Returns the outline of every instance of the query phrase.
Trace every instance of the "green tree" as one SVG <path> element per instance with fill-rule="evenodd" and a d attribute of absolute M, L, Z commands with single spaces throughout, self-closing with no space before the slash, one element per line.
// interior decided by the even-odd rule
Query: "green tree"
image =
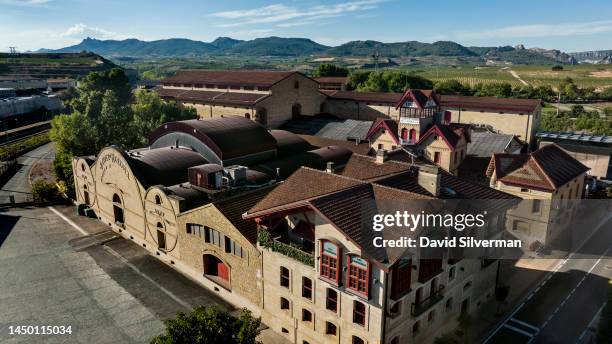
<path fill-rule="evenodd" d="M 507 83 L 488 83 L 484 84 L 476 84 L 475 89 L 474 95 L 480 97 L 484 96 L 497 97 L 501 97 L 508 98 L 512 96 L 512 86 Z"/>
<path fill-rule="evenodd" d="M 110 145 L 116 145 L 124 149 L 131 149 L 147 144 L 150 132 L 164 122 L 196 118 L 196 113 L 194 109 L 188 109 L 174 102 L 165 103 L 156 94 L 140 91 L 133 97 L 127 78 L 121 70 L 112 70 L 107 72 L 98 72 L 90 73 L 79 86 L 77 90 L 77 97 L 71 101 L 72 113 L 55 116 L 51 122 L 50 139 L 56 143 L 56 157 L 53 168 L 57 179 L 65 181 L 67 185 L 73 185 L 71 157 L 96 154 L 103 148 Z"/>
<path fill-rule="evenodd" d="M 346 68 L 333 64 L 327 63 L 319 65 L 313 74 L 316 77 L 343 77 L 348 76 L 349 72 Z"/>
<path fill-rule="evenodd" d="M 388 92 L 388 88 L 386 80 L 383 77 L 382 73 L 372 72 L 374 73 L 370 73 L 366 81 L 361 84 L 357 85 L 357 90 L 361 92 Z"/>
<path fill-rule="evenodd" d="M 603 89 L 599 95 L 599 98 L 604 100 L 608 100 L 612 101 L 612 87 L 608 87 L 604 89 Z"/>
<path fill-rule="evenodd" d="M 191 312 L 187 314 L 179 313 L 176 318 L 166 321 L 166 329 L 164 333 L 154 338 L 151 342 L 153 344 L 214 344 L 218 343 L 229 344 L 257 344 L 256 338 L 260 332 L 259 328 L 261 324 L 261 319 L 253 317 L 250 311 L 243 309 L 239 318 L 232 317 L 229 313 L 222 311 L 215 307 L 208 307 L 198 306 Z"/>
<path fill-rule="evenodd" d="M 471 95 L 471 89 L 467 86 L 464 85 L 457 80 L 451 79 L 452 80 L 447 80 L 436 82 L 434 85 L 434 91 L 439 94 L 446 94 L 467 95 Z"/>
<path fill-rule="evenodd" d="M 198 118 L 195 108 L 188 108 L 173 101 L 167 102 L 163 101 L 156 93 L 140 90 L 135 93 L 135 101 L 131 106 L 131 111 L 133 115 L 133 120 L 132 124 L 137 134 L 137 146 L 148 145 L 148 135 L 162 124 L 167 122 L 194 119 Z"/>
<path fill-rule="evenodd" d="M 103 92 L 107 90 L 111 90 L 114 92 L 120 103 L 124 104 L 129 102 L 132 96 L 129 81 L 123 70 L 119 68 L 114 68 L 110 70 L 99 72 L 92 72 L 82 79 L 79 82 L 78 92 L 84 94 L 93 94 L 96 92 Z M 79 97 L 74 100 L 78 103 L 74 105 L 79 105 L 78 102 L 84 98 Z M 78 108 L 79 111 L 82 111 L 82 108 Z"/>
<path fill-rule="evenodd" d="M 369 75 L 373 72 L 352 72 L 349 76 L 349 78 L 347 84 L 347 89 L 351 90 L 355 90 L 368 79 Z"/>

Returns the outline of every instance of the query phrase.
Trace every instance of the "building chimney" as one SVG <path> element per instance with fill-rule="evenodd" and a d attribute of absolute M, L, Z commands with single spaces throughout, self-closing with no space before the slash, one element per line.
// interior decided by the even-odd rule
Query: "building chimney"
<path fill-rule="evenodd" d="M 326 168 L 326 172 L 329 173 L 334 173 L 335 166 L 334 162 L 330 161 L 331 162 L 327 162 Z"/>
<path fill-rule="evenodd" d="M 419 167 L 418 174 L 418 184 L 429 192 L 437 198 L 440 194 L 440 189 L 441 179 L 440 168 L 437 166 L 424 165 Z"/>
<path fill-rule="evenodd" d="M 383 164 L 387 159 L 387 154 L 386 150 L 383 149 L 379 149 L 376 153 L 376 164 Z"/>

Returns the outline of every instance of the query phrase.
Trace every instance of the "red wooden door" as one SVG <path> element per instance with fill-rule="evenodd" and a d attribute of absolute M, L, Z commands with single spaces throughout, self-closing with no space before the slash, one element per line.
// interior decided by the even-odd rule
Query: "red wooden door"
<path fill-rule="evenodd" d="M 402 139 L 407 141 L 408 139 L 408 130 L 405 128 L 403 128 L 401 132 Z"/>
<path fill-rule="evenodd" d="M 411 129 L 410 132 L 410 140 L 414 142 L 416 142 L 416 131 L 415 129 Z"/>
<path fill-rule="evenodd" d="M 218 262 L 217 265 L 217 269 L 218 277 L 226 281 L 229 281 L 229 270 L 225 264 L 221 262 Z"/>

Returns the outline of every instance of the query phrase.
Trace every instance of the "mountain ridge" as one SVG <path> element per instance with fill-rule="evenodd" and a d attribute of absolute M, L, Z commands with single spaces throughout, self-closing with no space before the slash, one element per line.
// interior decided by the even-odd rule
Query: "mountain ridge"
<path fill-rule="evenodd" d="M 377 53 L 382 57 L 392 58 L 405 57 L 455 57 L 477 62 L 499 61 L 520 64 L 574 64 L 580 61 L 575 55 L 552 49 L 526 48 L 522 45 L 490 47 L 465 46 L 451 41 L 439 41 L 431 43 L 412 41 L 385 43 L 373 40 L 362 40 L 350 41 L 334 47 L 324 45 L 307 38 L 288 38 L 273 36 L 247 40 L 240 40 L 229 37 L 219 37 L 211 42 L 206 42 L 182 38 L 174 38 L 151 41 L 144 41 L 133 38 L 122 40 L 103 40 L 87 37 L 78 44 L 54 50 L 42 49 L 37 52 L 75 52 L 90 51 L 108 57 L 187 57 L 229 55 L 295 57 L 313 56 L 366 57 Z"/>

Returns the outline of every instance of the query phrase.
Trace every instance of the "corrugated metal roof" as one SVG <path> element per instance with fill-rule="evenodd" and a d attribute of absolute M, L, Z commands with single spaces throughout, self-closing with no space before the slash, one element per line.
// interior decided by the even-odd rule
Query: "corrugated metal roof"
<path fill-rule="evenodd" d="M 467 148 L 467 154 L 473 156 L 477 157 L 490 158 L 492 154 L 501 153 L 513 153 L 507 150 L 514 139 L 514 135 L 510 135 L 487 132 L 473 132 L 471 136 L 471 142 Z"/>
<path fill-rule="evenodd" d="M 594 142 L 601 143 L 612 144 L 612 136 L 598 135 L 587 134 L 583 133 L 565 132 L 555 132 L 541 131 L 536 134 L 537 137 L 544 138 L 559 139 L 576 141 L 587 142 Z"/>

